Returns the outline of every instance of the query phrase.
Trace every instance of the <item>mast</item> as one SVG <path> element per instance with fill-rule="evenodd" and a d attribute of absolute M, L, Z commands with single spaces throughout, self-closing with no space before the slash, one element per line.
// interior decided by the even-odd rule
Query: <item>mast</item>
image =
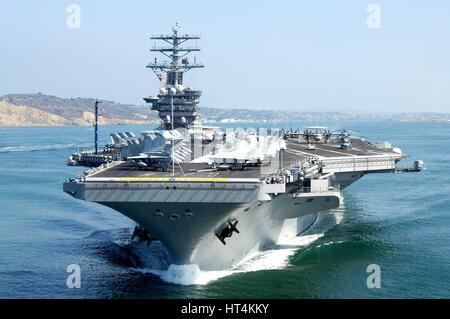
<path fill-rule="evenodd" d="M 170 45 L 160 46 L 155 45 L 150 51 L 157 52 L 169 59 L 160 61 L 155 57 L 153 62 L 146 67 L 152 69 L 161 82 L 161 87 L 160 94 L 156 96 L 151 96 L 143 99 L 148 103 L 152 104 L 152 110 L 158 111 L 160 117 L 163 121 L 163 128 L 168 129 L 183 127 L 187 127 L 192 124 L 197 116 L 197 108 L 201 92 L 188 87 L 183 87 L 183 74 L 192 69 L 204 68 L 204 65 L 198 63 L 195 56 L 192 61 L 187 57 L 190 53 L 201 51 L 197 46 L 184 46 L 186 42 L 200 39 L 200 35 L 179 34 L 180 27 L 177 22 L 172 29 L 172 34 L 151 35 L 151 40 L 162 41 Z M 170 97 L 169 90 L 174 88 L 175 93 Z"/>
<path fill-rule="evenodd" d="M 99 105 L 101 102 L 97 100 L 96 99 L 95 106 L 95 113 L 94 134 L 95 151 L 95 155 L 98 155 L 98 127 L 99 109 Z"/>

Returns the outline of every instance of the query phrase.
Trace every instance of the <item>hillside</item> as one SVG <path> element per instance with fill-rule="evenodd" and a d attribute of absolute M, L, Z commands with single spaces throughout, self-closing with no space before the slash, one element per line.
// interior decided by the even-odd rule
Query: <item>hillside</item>
<path fill-rule="evenodd" d="M 94 115 L 94 107 L 95 99 L 87 98 L 62 98 L 38 93 L 36 94 L 11 94 L 0 97 L 0 102 L 6 103 L 2 117 L 3 120 L 0 125 L 5 126 L 51 125 L 89 125 L 93 123 Z M 138 106 L 118 103 L 110 101 L 101 100 L 100 116 L 100 124 L 141 124 L 158 122 L 158 117 L 146 106 Z"/>
<path fill-rule="evenodd" d="M 0 100 L 0 126 L 9 126 L 13 127 L 20 126 L 53 126 L 70 125 L 71 122 L 57 115 L 49 113 L 36 109 L 24 106 L 20 106 L 14 105 Z"/>
<path fill-rule="evenodd" d="M 36 94 L 11 94 L 0 97 L 0 126 L 44 126 L 77 125 L 93 125 L 95 99 L 89 98 L 62 98 L 38 93 Z M 199 112 L 204 123 L 253 123 L 298 122 L 320 123 L 324 121 L 394 121 L 421 122 L 425 121 L 432 122 L 450 122 L 450 114 L 426 112 L 420 113 L 390 113 L 350 112 L 346 113 L 340 112 L 315 112 L 285 111 L 274 108 L 267 110 L 200 107 Z M 100 124 L 139 124 L 160 123 L 160 119 L 155 112 L 150 110 L 149 106 L 140 106 L 118 103 L 110 101 L 102 101 L 100 112 Z"/>

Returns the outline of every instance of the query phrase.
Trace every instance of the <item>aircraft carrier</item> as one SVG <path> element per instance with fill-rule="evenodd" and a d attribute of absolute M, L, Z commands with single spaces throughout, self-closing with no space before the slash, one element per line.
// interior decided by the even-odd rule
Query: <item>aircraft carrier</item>
<path fill-rule="evenodd" d="M 197 46 L 186 46 L 185 43 L 199 40 L 200 36 L 181 33 L 177 24 L 170 34 L 153 35 L 152 39 L 167 44 L 153 47 L 150 51 L 162 53 L 168 60 L 155 59 L 147 66 L 154 71 L 161 83 L 161 89 L 157 95 L 144 98 L 163 120 L 160 128 L 143 132 L 139 137 L 130 132 L 113 133 L 108 149 L 114 149 L 114 156 L 96 151 L 90 156 L 84 156 L 84 162 L 93 156 L 98 166 L 88 169 L 83 176 L 66 180 L 63 186 L 64 191 L 76 198 L 110 207 L 135 221 L 137 225 L 132 237 L 148 242 L 159 241 L 167 248 L 173 265 L 198 265 L 201 270 L 220 270 L 232 267 L 253 253 L 272 247 L 281 241 L 298 236 L 315 222 L 319 212 L 339 207 L 342 200 L 342 190 L 368 173 L 391 173 L 401 170 L 395 165 L 406 156 L 398 149 L 388 143 L 378 144 L 354 136 L 345 130 L 333 132 L 322 126 L 293 130 L 255 128 L 247 129 L 208 127 L 202 125 L 198 118 L 197 109 L 202 92 L 184 85 L 183 76 L 189 70 L 204 67 L 197 60 L 188 58 L 189 53 L 200 50 Z M 414 171 L 422 170 L 423 163 L 416 160 Z M 75 164 L 80 154 L 71 156 L 71 163 Z"/>

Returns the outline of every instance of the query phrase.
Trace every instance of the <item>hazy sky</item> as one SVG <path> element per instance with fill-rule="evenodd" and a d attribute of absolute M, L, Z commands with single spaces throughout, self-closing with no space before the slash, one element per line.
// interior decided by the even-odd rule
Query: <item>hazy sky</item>
<path fill-rule="evenodd" d="M 263 1 L 232 0 L 222 1 L 189 0 L 177 1 L 87 1 L 83 0 L 63 1 L 11 1 L 0 0 L 0 94 L 41 92 L 66 97 L 95 97 L 130 103 L 142 103 L 142 97 L 157 93 L 159 81 L 145 65 L 152 60 L 150 34 L 169 32 L 175 21 L 179 21 L 183 32 L 199 33 L 203 36 L 198 45 L 203 49 L 196 58 L 207 66 L 202 70 L 193 70 L 186 74 L 185 84 L 204 90 L 200 105 L 218 107 L 238 107 L 308 111 L 437 111 L 450 112 L 450 0 L 414 1 L 410 0 L 380 1 L 347 0 L 343 1 L 285 1 L 281 0 Z M 81 9 L 80 29 L 67 28 L 67 5 L 77 3 Z M 367 28 L 368 5 L 373 3 L 379 5 L 381 16 L 379 29 Z"/>

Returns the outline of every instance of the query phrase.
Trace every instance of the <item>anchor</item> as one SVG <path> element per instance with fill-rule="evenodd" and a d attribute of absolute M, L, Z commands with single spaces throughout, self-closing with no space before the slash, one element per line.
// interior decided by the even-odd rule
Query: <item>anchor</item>
<path fill-rule="evenodd" d="M 225 238 L 228 238 L 232 236 L 234 232 L 239 233 L 240 233 L 238 229 L 236 227 L 238 223 L 238 220 L 233 221 L 235 222 L 229 221 L 227 226 L 226 226 L 217 234 L 216 232 L 216 237 L 224 244 L 222 245 L 226 245 Z"/>

